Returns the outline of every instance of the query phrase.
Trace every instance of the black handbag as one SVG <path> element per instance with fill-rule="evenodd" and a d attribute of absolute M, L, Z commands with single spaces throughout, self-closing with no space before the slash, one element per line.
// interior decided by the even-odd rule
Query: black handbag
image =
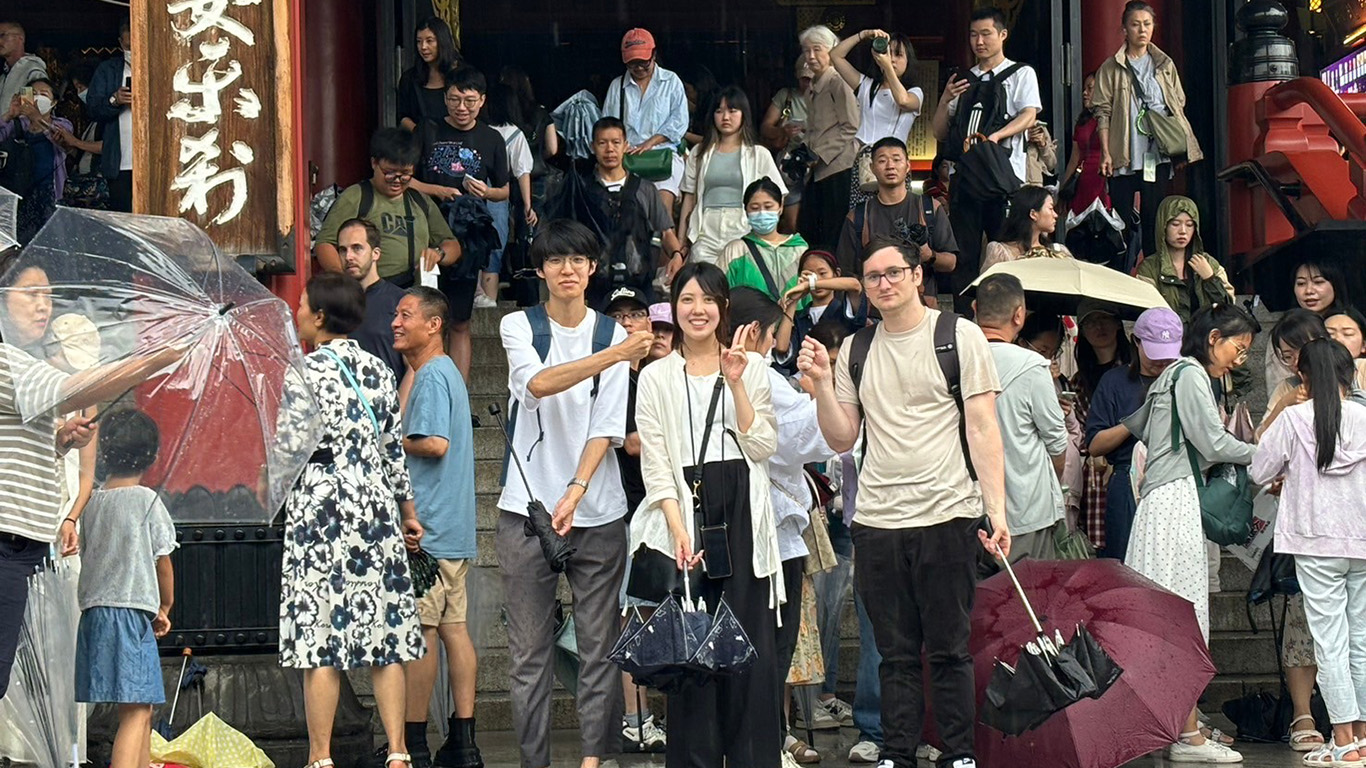
<path fill-rule="evenodd" d="M 954 185 L 969 199 L 982 202 L 1005 198 L 1021 188 L 1022 182 L 1015 173 L 1011 160 L 1011 150 L 1001 144 L 987 140 L 982 134 L 977 134 L 974 142 L 957 161 Z"/>
<path fill-rule="evenodd" d="M 685 573 L 679 569 L 675 557 L 641 544 L 631 558 L 626 592 L 629 597 L 656 603 L 662 602 L 670 595 L 683 593 Z M 706 526 L 698 496 L 707 447 L 716 410 L 719 405 L 725 380 L 718 374 L 708 411 L 699 453 L 692 471 L 692 500 L 698 531 L 697 541 L 710 553 L 709 544 L 723 551 L 726 568 L 724 575 L 719 573 L 720 555 L 716 561 L 708 559 L 707 574 L 709 578 L 723 578 L 729 575 L 730 562 L 728 544 L 724 539 L 725 529 L 724 522 L 717 526 Z M 692 580 L 694 594 L 699 593 L 700 572 L 695 570 L 687 572 L 686 577 Z"/>

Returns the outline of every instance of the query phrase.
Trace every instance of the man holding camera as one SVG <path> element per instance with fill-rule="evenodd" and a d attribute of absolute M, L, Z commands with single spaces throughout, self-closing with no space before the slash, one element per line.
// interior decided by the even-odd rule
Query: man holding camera
<path fill-rule="evenodd" d="M 906 144 L 895 137 L 886 137 L 874 143 L 871 155 L 871 166 L 878 185 L 877 194 L 849 212 L 845 222 L 836 254 L 843 274 L 847 276 L 862 275 L 861 257 L 870 241 L 881 238 L 890 238 L 918 249 L 924 272 L 924 303 L 931 308 L 937 307 L 937 273 L 952 273 L 956 264 L 958 248 L 946 210 L 933 198 L 912 194 L 908 189 L 909 158 Z"/>

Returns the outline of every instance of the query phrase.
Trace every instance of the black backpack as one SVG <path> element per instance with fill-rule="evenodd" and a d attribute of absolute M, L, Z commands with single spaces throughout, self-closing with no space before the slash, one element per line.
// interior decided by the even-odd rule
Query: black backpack
<path fill-rule="evenodd" d="M 958 98 L 958 105 L 950 126 L 943 156 L 956 162 L 962 155 L 966 141 L 976 134 L 989 135 L 1008 124 L 1015 116 L 1006 112 L 1008 99 L 1005 86 L 1007 80 L 1026 65 L 1021 63 L 1016 63 L 998 72 L 985 73 L 979 78 L 970 72 L 964 73 L 963 77 L 971 81 L 971 86 Z"/>
<path fill-rule="evenodd" d="M 16 117 L 10 136 L 0 144 L 0 152 L 6 156 L 0 168 L 0 186 L 22 197 L 30 193 L 38 179 L 34 171 L 34 159 L 29 137 Z"/>
<path fill-rule="evenodd" d="M 961 391 L 961 369 L 956 341 L 956 326 L 959 316 L 951 312 L 941 311 L 935 325 L 933 339 L 936 359 L 959 412 L 958 430 L 968 473 L 973 481 L 977 480 L 967 440 L 964 402 Z M 859 390 L 864 367 L 877 330 L 876 325 L 863 328 L 855 333 L 850 344 L 849 370 L 855 390 Z M 862 420 L 863 412 L 860 398 L 859 412 Z"/>

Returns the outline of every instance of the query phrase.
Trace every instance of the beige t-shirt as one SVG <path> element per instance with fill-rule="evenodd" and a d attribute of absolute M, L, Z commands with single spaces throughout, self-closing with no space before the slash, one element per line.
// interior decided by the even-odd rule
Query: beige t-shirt
<path fill-rule="evenodd" d="M 981 516 L 984 512 L 979 490 L 969 476 L 957 426 L 960 416 L 933 351 L 933 330 L 940 312 L 930 308 L 916 328 L 900 333 L 890 333 L 881 325 L 877 330 L 864 366 L 860 388 L 856 392 L 849 370 L 849 351 L 853 336 L 846 339 L 837 361 L 835 379 L 837 400 L 844 403 L 859 405 L 861 390 L 866 436 L 864 463 L 859 474 L 855 523 L 882 529 L 927 527 L 958 518 Z M 960 318 L 956 327 L 963 399 L 1001 389 L 988 342 L 978 326 Z"/>

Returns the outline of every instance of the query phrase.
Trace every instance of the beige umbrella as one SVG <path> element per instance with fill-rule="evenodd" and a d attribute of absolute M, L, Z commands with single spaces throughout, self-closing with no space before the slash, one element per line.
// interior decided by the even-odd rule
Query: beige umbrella
<path fill-rule="evenodd" d="M 1134 319 L 1146 309 L 1168 306 L 1165 300 L 1152 284 L 1104 266 L 1070 258 L 1028 258 L 993 265 L 964 291 L 964 295 L 973 295 L 977 286 L 983 279 L 996 274 L 1011 274 L 1019 279 L 1028 297 L 1028 309 L 1075 316 L 1079 302 L 1089 299 L 1125 319 Z"/>

